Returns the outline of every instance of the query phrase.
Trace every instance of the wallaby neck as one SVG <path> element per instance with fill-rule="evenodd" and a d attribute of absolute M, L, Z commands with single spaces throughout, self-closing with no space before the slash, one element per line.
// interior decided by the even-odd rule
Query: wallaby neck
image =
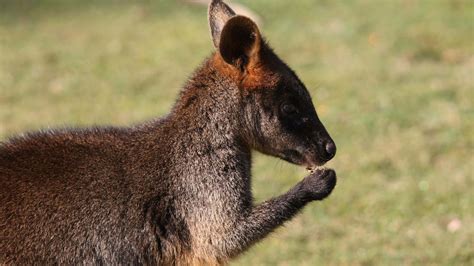
<path fill-rule="evenodd" d="M 250 149 L 247 140 L 244 113 L 241 93 L 235 81 L 219 69 L 219 58 L 214 54 L 199 67 L 185 85 L 170 114 L 162 120 L 158 120 L 152 123 L 152 132 L 159 128 L 161 140 L 165 136 L 183 146 L 186 156 L 198 156 L 218 150 L 231 150 L 250 160 Z"/>

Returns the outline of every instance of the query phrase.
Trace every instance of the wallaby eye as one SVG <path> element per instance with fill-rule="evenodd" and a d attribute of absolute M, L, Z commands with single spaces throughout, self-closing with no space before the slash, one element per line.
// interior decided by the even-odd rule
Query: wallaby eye
<path fill-rule="evenodd" d="M 289 116 L 297 114 L 298 112 L 297 108 L 295 106 L 291 104 L 283 104 L 281 108 L 284 115 L 288 115 Z"/>

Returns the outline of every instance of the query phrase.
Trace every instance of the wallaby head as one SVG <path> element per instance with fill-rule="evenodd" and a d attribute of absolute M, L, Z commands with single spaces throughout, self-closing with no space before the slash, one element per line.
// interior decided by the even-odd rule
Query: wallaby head
<path fill-rule="evenodd" d="M 209 7 L 209 21 L 213 43 L 217 51 L 214 60 L 220 71 L 232 79 L 237 83 L 243 99 L 242 103 L 244 112 L 242 116 L 245 120 L 245 129 L 247 133 L 247 140 L 251 147 L 263 153 L 278 157 L 292 163 L 312 168 L 323 164 L 335 156 L 336 150 L 335 144 L 319 119 L 307 89 L 294 72 L 276 55 L 263 38 L 257 25 L 249 18 L 235 14 L 233 10 L 221 1 L 213 0 Z"/>

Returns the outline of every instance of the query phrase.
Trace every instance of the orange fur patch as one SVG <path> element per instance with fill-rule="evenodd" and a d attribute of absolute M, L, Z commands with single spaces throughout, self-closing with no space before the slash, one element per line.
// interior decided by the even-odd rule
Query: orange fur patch
<path fill-rule="evenodd" d="M 276 86 L 281 76 L 276 72 L 272 70 L 275 67 L 270 66 L 258 57 L 250 58 L 249 63 L 245 66 L 244 70 L 246 71 L 242 72 L 237 68 L 225 62 L 219 53 L 217 51 L 212 59 L 212 63 L 219 72 L 230 78 L 236 82 L 243 89 L 250 90 L 266 88 L 272 88 Z"/>

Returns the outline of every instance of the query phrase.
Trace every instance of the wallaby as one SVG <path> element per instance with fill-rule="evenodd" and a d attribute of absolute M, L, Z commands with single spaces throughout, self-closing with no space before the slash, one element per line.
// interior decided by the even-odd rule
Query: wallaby
<path fill-rule="evenodd" d="M 308 91 L 296 75 L 272 50 L 262 37 L 256 24 L 247 17 L 236 15 L 224 2 L 213 0 L 209 7 L 209 20 L 212 38 L 216 50 L 196 71 L 186 84 L 170 113 L 162 118 L 131 127 L 99 127 L 87 129 L 59 129 L 27 134 L 10 139 L 0 145 L 0 242 L 0 264 L 133 264 L 170 265 L 225 264 L 292 217 L 309 202 L 326 198 L 336 185 L 336 176 L 334 170 L 317 168 L 335 156 L 336 147 L 317 115 Z M 314 170 L 286 193 L 257 205 L 253 202 L 251 188 L 251 150 L 256 150 Z"/>

